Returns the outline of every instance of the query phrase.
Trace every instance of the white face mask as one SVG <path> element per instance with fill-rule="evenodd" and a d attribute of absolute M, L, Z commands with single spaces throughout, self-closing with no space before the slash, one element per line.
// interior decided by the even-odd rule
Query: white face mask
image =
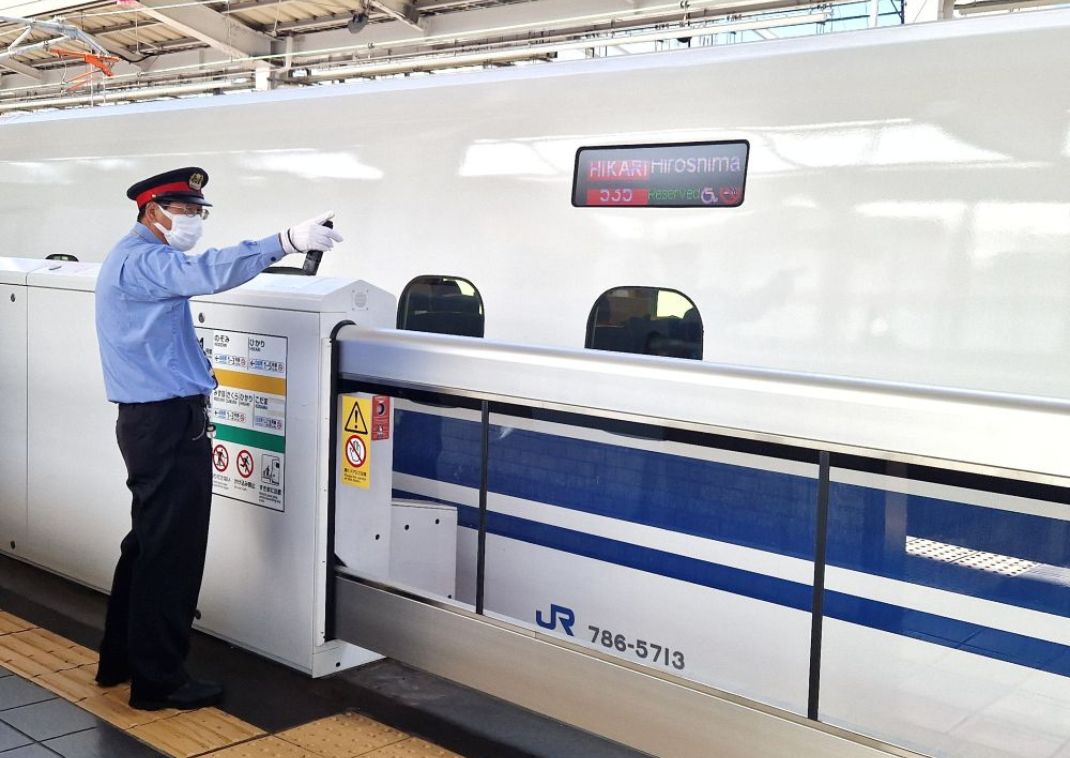
<path fill-rule="evenodd" d="M 199 215 L 189 216 L 178 214 L 173 215 L 161 207 L 161 212 L 171 220 L 171 230 L 167 229 L 158 223 L 154 224 L 162 233 L 170 246 L 184 253 L 194 247 L 202 235 L 203 229 L 203 220 Z"/>

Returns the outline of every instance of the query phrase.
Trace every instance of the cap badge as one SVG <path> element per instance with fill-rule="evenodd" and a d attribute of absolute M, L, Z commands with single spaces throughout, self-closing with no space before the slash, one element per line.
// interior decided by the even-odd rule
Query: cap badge
<path fill-rule="evenodd" d="M 191 175 L 188 181 L 188 184 L 191 189 L 199 191 L 202 187 L 204 182 L 204 176 L 199 171 Z"/>

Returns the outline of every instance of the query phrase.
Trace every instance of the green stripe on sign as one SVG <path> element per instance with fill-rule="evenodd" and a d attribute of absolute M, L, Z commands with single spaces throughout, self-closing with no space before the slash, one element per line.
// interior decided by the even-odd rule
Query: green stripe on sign
<path fill-rule="evenodd" d="M 285 437 L 222 424 L 216 424 L 215 439 L 249 447 L 254 447 L 274 452 L 285 453 Z"/>

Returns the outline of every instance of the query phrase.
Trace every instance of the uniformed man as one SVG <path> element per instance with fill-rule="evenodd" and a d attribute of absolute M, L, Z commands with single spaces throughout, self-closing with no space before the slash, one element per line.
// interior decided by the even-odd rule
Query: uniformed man
<path fill-rule="evenodd" d="M 117 439 L 128 473 L 127 484 L 132 493 L 132 529 L 123 541 L 114 577 L 96 679 L 104 687 L 131 680 L 130 705 L 138 709 L 197 708 L 220 702 L 223 690 L 219 684 L 191 679 L 184 666 L 205 561 L 212 487 L 207 399 L 217 384 L 195 333 L 188 303 L 190 297 L 223 291 L 248 281 L 286 254 L 329 249 L 343 237 L 322 224 L 334 215 L 327 213 L 260 240 L 192 255 L 210 206 L 203 194 L 209 175 L 201 168 L 188 166 L 136 182 L 126 194 L 138 207 L 137 224 L 114 247 L 101 268 L 96 290 L 96 324 L 108 400 L 118 404 Z"/>

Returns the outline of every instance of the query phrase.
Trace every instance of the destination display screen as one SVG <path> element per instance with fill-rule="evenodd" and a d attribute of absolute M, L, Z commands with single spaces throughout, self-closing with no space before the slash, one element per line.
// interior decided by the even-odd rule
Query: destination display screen
<path fill-rule="evenodd" d="M 736 141 L 605 147 L 586 147 L 578 149 L 573 186 L 572 204 L 577 207 L 738 207 L 743 203 L 749 148 L 748 141 Z"/>

